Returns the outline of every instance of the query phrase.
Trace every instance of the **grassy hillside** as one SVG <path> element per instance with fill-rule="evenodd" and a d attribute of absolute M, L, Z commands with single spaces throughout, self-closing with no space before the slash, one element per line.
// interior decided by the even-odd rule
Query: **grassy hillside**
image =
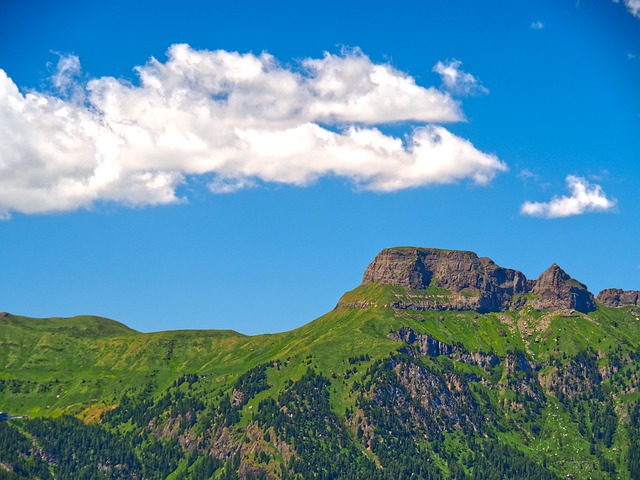
<path fill-rule="evenodd" d="M 575 312 L 539 312 L 528 307 L 515 311 L 481 314 L 471 311 L 425 311 L 391 308 L 399 297 L 408 298 L 419 293 L 372 283 L 346 293 L 334 310 L 297 330 L 269 335 L 247 336 L 231 331 L 179 331 L 139 333 L 115 321 L 96 317 L 33 319 L 9 315 L 0 318 L 0 411 L 29 415 L 33 420 L 13 421 L 1 428 L 15 428 L 16 446 L 35 438 L 41 443 L 63 427 L 76 435 L 111 436 L 135 454 L 127 464 L 131 471 L 146 471 L 143 478 L 224 478 L 232 473 L 243 477 L 306 478 L 312 469 L 323 464 L 327 478 L 400 478 L 413 472 L 420 478 L 553 478 L 572 474 L 576 478 L 640 478 L 640 463 L 630 447 L 636 433 L 640 439 L 640 412 L 635 424 L 640 378 L 640 308 L 609 309 L 602 306 L 587 315 Z M 50 464 L 49 469 L 60 476 L 76 467 Z M 153 468 L 144 463 L 152 451 L 166 459 L 156 461 Z M 448 292 L 426 290 L 419 295 L 444 295 Z M 86 423 L 75 423 L 63 414 L 75 415 Z M 501 458 L 520 459 L 507 468 Z M 344 455 L 345 463 L 331 462 L 335 455 Z M 37 468 L 36 456 L 28 468 Z"/>

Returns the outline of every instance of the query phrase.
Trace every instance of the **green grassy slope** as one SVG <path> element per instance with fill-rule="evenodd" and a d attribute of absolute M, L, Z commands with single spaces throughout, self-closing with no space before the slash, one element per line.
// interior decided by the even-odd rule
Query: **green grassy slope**
<path fill-rule="evenodd" d="M 115 321 L 93 317 L 78 317 L 67 319 L 31 319 L 9 315 L 0 319 L 0 380 L 5 382 L 0 395 L 0 410 L 33 416 L 50 415 L 67 411 L 76 413 L 97 401 L 115 404 L 124 390 L 139 390 L 152 383 L 154 389 L 160 391 L 181 375 L 192 373 L 213 377 L 223 384 L 230 382 L 239 374 L 261 363 L 289 358 L 291 363 L 307 364 L 301 360 L 311 356 L 322 371 L 342 369 L 344 358 L 375 352 L 385 354 L 398 347 L 396 343 L 386 338 L 389 326 L 383 324 L 366 311 L 341 309 L 332 312 L 309 324 L 294 331 L 271 335 L 246 336 L 232 331 L 200 331 L 190 330 L 149 333 L 136 332 Z M 298 376 L 305 370 L 301 366 Z"/>
<path fill-rule="evenodd" d="M 472 352 L 491 352 L 501 356 L 510 351 L 524 351 L 537 361 L 546 361 L 558 354 L 572 354 L 591 348 L 605 358 L 608 351 L 621 347 L 627 353 L 640 347 L 640 322 L 637 317 L 637 309 L 609 309 L 602 307 L 588 315 L 562 316 L 526 308 L 517 312 L 478 314 L 473 312 L 393 310 L 387 306 L 396 298 L 398 287 L 370 284 L 346 293 L 333 311 L 293 331 L 270 335 L 246 336 L 233 331 L 193 330 L 141 333 L 113 320 L 87 316 L 68 318 L 36 319 L 10 315 L 0 318 L 0 379 L 7 383 L 0 395 L 0 409 L 28 415 L 48 415 L 69 409 L 76 412 L 98 400 L 116 404 L 123 390 L 143 388 L 150 382 L 160 391 L 181 375 L 195 372 L 225 381 L 261 363 L 290 358 L 300 361 L 312 356 L 314 365 L 327 374 L 344 370 L 344 359 L 368 354 L 373 358 L 381 358 L 398 348 L 398 343 L 387 338 L 388 334 L 405 326 L 449 344 L 459 343 Z M 366 308 L 344 307 L 356 303 Z"/>
<path fill-rule="evenodd" d="M 7 315 L 0 318 L 0 411 L 39 417 L 55 417 L 67 412 L 92 422 L 122 402 L 123 393 L 161 416 L 137 427 L 157 437 L 201 439 L 210 428 L 218 428 L 218 451 L 235 451 L 236 441 L 248 446 L 242 461 L 278 476 L 275 466 L 256 457 L 258 451 L 272 452 L 283 469 L 290 451 L 269 440 L 276 430 L 258 414 L 268 400 L 282 402 L 299 381 L 316 382 L 309 371 L 327 380 L 328 403 L 341 423 L 356 450 L 375 463 L 386 462 L 376 442 L 391 442 L 384 432 L 396 427 L 402 439 L 426 428 L 416 440 L 414 456 L 429 455 L 445 477 L 460 469 L 472 476 L 474 451 L 478 447 L 463 430 L 445 429 L 436 449 L 427 426 L 448 416 L 459 419 L 468 416 L 475 430 L 484 428 L 496 452 L 520 451 L 537 465 L 550 465 L 554 473 L 582 478 L 602 478 L 603 472 L 615 471 L 616 478 L 635 478 L 624 467 L 630 454 L 627 426 L 632 408 L 639 401 L 640 309 L 634 307 L 614 309 L 601 306 L 587 315 L 574 312 L 537 312 L 528 306 L 518 311 L 481 314 L 471 311 L 400 310 L 390 307 L 400 297 L 408 298 L 418 293 L 372 283 L 347 292 L 334 310 L 298 329 L 277 334 L 248 336 L 231 331 L 176 331 L 140 333 L 112 320 L 95 317 L 36 319 Z M 413 335 L 450 346 L 453 353 L 430 356 L 388 336 L 404 328 L 412 329 Z M 184 434 L 169 433 L 189 409 L 179 414 L 159 407 L 185 395 L 206 407 L 191 413 L 195 423 Z M 397 426 L 383 415 L 399 407 L 384 392 L 391 387 L 412 406 L 398 410 L 401 419 L 408 410 L 425 427 Z M 438 405 L 449 405 L 444 413 L 426 421 L 419 412 L 426 393 L 436 391 L 440 397 Z M 230 425 L 212 418 L 207 408 L 224 408 L 225 397 L 235 404 L 222 410 L 239 415 Z M 197 382 L 175 382 L 188 374 L 198 374 Z M 447 295 L 441 291 L 424 291 L 422 295 Z M 404 371 L 417 376 L 414 387 Z M 264 378 L 258 374 L 246 376 L 257 366 Z M 135 401 L 123 411 L 135 411 Z M 463 405 L 479 404 L 471 412 Z M 495 357 L 489 367 L 481 361 Z M 190 470 L 183 463 L 176 472 Z M 243 390 L 241 385 L 262 385 Z M 152 429 L 163 424 L 162 434 Z M 461 404 L 448 403 L 459 396 Z"/>

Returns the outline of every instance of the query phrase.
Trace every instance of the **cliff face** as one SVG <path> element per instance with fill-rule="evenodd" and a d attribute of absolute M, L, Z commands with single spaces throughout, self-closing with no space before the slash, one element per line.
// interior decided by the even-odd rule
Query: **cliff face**
<path fill-rule="evenodd" d="M 443 299 L 441 294 L 436 301 L 430 299 L 416 302 L 413 306 L 422 309 L 432 309 L 476 310 L 480 312 L 501 311 L 522 307 L 529 301 L 536 310 L 561 309 L 571 309 L 586 313 L 596 308 L 594 298 L 585 285 L 573 279 L 555 264 L 547 270 L 535 281 L 527 280 L 523 272 L 498 266 L 488 257 L 479 258 L 474 252 L 421 248 L 394 248 L 381 251 L 365 271 L 362 284 L 377 282 L 382 285 L 395 285 L 415 290 L 444 289 L 451 293 Z M 401 309 L 407 305 L 396 305 Z"/>
<path fill-rule="evenodd" d="M 601 291 L 595 299 L 608 307 L 617 308 L 627 306 L 640 306 L 640 291 L 630 290 L 625 291 L 621 289 L 611 288 L 613 289 L 606 289 Z"/>
<path fill-rule="evenodd" d="M 588 312 L 596 309 L 595 301 L 592 293 L 588 291 L 587 286 L 572 278 L 557 265 L 555 263 L 539 276 L 533 285 L 531 292 L 535 297 L 532 303 L 533 307 L 537 310 L 548 310 L 573 309 L 582 312 Z"/>

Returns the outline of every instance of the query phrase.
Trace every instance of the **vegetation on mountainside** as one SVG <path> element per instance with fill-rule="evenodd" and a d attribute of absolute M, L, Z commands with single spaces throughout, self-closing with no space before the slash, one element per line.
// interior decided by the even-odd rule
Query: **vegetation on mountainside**
<path fill-rule="evenodd" d="M 397 287 L 368 284 L 346 294 L 335 310 L 299 329 L 279 334 L 250 337 L 228 331 L 182 331 L 142 334 L 114 321 L 93 317 L 47 320 L 8 316 L 0 318 L 0 410 L 32 417 L 0 422 L 0 478 L 363 478 L 547 479 L 567 477 L 640 479 L 640 429 L 640 308 L 600 308 L 589 314 L 537 311 L 527 306 L 519 310 L 481 314 L 471 311 L 400 310 L 390 307 L 402 293 Z"/>

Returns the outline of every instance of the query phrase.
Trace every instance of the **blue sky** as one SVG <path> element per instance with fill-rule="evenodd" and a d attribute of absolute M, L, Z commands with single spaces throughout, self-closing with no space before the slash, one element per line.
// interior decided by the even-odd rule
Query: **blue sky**
<path fill-rule="evenodd" d="M 44 2 L 8 0 L 0 5 L 0 310 L 32 316 L 104 315 L 143 331 L 185 328 L 231 328 L 248 334 L 289 330 L 331 310 L 342 293 L 358 285 L 365 268 L 382 247 L 409 245 L 472 250 L 535 278 L 554 261 L 596 293 L 604 287 L 640 289 L 640 191 L 640 4 L 635 0 L 524 1 L 286 2 L 154 2 L 152 7 L 119 2 Z"/>

